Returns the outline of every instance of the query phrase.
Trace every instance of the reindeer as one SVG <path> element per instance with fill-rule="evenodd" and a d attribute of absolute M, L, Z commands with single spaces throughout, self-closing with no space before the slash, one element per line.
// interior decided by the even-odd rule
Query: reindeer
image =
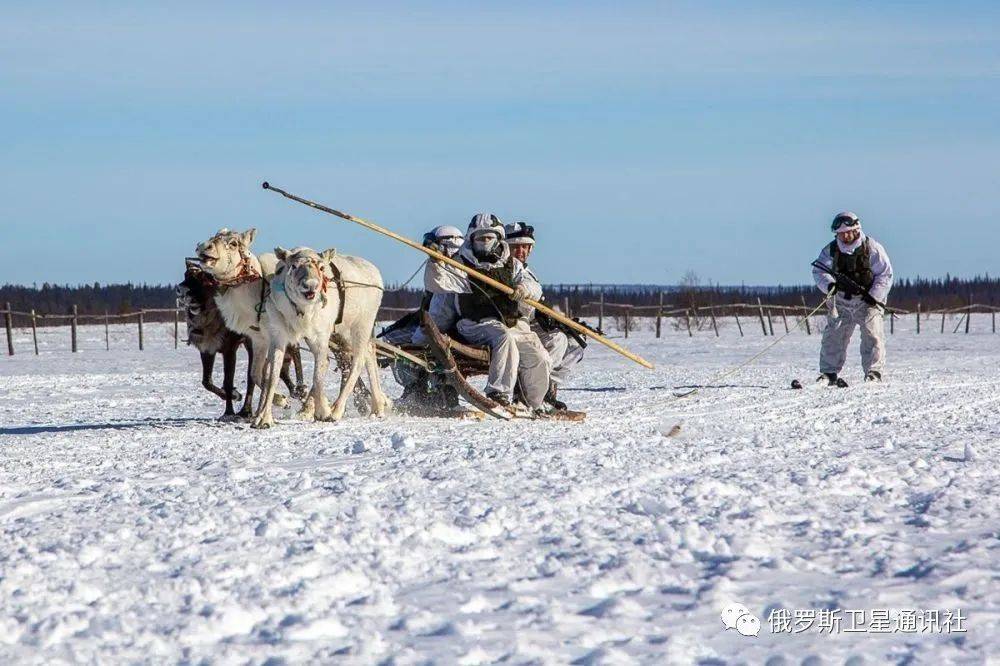
<path fill-rule="evenodd" d="M 353 393 L 363 366 L 368 370 L 373 415 L 382 416 L 390 403 L 381 388 L 374 348 L 371 337 L 382 295 L 383 283 L 379 270 L 368 261 L 357 257 L 337 256 L 334 249 L 320 253 L 302 247 L 289 251 L 279 247 L 274 250 L 279 261 L 265 305 L 270 342 L 267 365 L 268 375 L 263 401 L 251 424 L 255 428 L 267 428 L 274 424 L 271 407 L 280 367 L 286 346 L 304 340 L 314 356 L 314 373 L 310 400 L 315 420 L 338 421 L 343 417 L 347 400 Z M 349 360 L 349 368 L 341 365 L 342 377 L 340 393 L 331 409 L 323 390 L 323 382 L 328 363 L 328 350 L 331 343 Z"/>
<path fill-rule="evenodd" d="M 228 329 L 214 299 L 219 284 L 202 267 L 197 259 L 187 258 L 184 280 L 177 286 L 177 295 L 185 310 L 188 335 L 187 342 L 198 350 L 202 361 L 202 387 L 226 401 L 226 408 L 220 420 L 230 420 L 236 418 L 232 402 L 242 400 L 242 395 L 234 386 L 237 351 L 241 345 L 247 349 L 248 359 L 252 359 L 252 351 L 246 338 Z M 281 373 L 281 377 L 291 395 L 301 399 L 305 397 L 306 388 L 302 381 L 303 372 L 298 348 L 287 349 L 288 357 Z M 223 389 L 216 386 L 212 380 L 216 355 L 220 353 L 223 358 Z M 288 367 L 288 361 L 294 362 L 298 382 L 293 386 Z M 248 360 L 248 384 L 251 380 L 249 374 L 252 362 Z"/>

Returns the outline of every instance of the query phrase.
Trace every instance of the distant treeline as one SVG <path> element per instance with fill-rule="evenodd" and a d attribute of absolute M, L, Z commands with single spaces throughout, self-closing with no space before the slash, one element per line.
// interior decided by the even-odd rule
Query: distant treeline
<path fill-rule="evenodd" d="M 702 286 L 694 276 L 688 276 L 684 285 L 665 286 L 645 285 L 554 284 L 546 286 L 546 299 L 559 305 L 568 297 L 571 309 L 577 313 L 587 303 L 600 301 L 602 291 L 606 303 L 622 303 L 634 305 L 657 305 L 662 291 L 665 304 L 680 307 L 755 301 L 758 297 L 768 304 L 801 305 L 803 296 L 809 304 L 819 303 L 820 293 L 813 286 Z M 66 314 L 77 304 L 80 314 L 125 314 L 145 308 L 169 308 L 175 305 L 174 285 L 97 284 L 73 286 L 46 284 L 40 286 L 6 285 L 0 287 L 0 309 L 9 302 L 14 310 L 53 314 Z M 895 283 L 888 304 L 900 309 L 915 310 L 919 302 L 925 311 L 960 307 L 972 303 L 1000 305 L 1000 278 L 978 277 L 966 279 L 948 276 L 935 279 L 902 279 Z M 382 300 L 385 308 L 416 308 L 422 292 L 414 288 L 396 289 L 390 284 Z"/>

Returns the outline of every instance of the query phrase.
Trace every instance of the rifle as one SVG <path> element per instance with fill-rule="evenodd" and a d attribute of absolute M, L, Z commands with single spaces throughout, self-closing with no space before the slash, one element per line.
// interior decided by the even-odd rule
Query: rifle
<path fill-rule="evenodd" d="M 574 339 L 581 348 L 587 348 L 587 341 L 586 337 L 567 325 L 560 322 L 540 311 L 536 310 L 535 315 L 536 319 L 541 327 L 546 331 L 561 330 L 567 335 Z M 573 317 L 572 321 L 599 335 L 603 335 L 603 331 L 599 328 L 593 327 L 586 323 L 578 317 Z"/>
<path fill-rule="evenodd" d="M 816 260 L 810 265 L 815 268 L 827 274 L 835 279 L 835 286 L 847 294 L 856 294 L 866 303 L 873 306 L 878 307 L 885 311 L 887 307 L 886 304 L 877 300 L 863 287 L 851 278 Z"/>

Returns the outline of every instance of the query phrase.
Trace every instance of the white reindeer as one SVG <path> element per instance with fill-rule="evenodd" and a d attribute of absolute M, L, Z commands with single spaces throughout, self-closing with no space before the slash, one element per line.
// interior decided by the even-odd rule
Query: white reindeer
<path fill-rule="evenodd" d="M 368 369 L 373 415 L 382 416 L 388 407 L 388 401 L 381 388 L 371 335 L 381 301 L 383 282 L 379 271 L 372 263 L 358 257 L 338 256 L 333 249 L 320 253 L 302 247 L 289 251 L 279 247 L 274 249 L 279 262 L 270 284 L 270 291 L 265 304 L 270 341 L 267 364 L 268 374 L 263 400 L 251 424 L 255 428 L 267 428 L 274 424 L 271 407 L 286 346 L 304 340 L 314 357 L 313 384 L 310 397 L 314 416 L 317 420 L 336 421 L 343 417 L 347 401 L 353 392 L 363 366 Z M 343 367 L 340 394 L 331 409 L 323 390 L 323 381 L 328 365 L 328 353 L 331 342 L 350 360 L 349 369 Z M 334 278 L 333 267 L 338 271 L 347 295 L 343 300 Z M 308 417 L 308 405 L 304 410 Z"/>
<path fill-rule="evenodd" d="M 262 296 L 266 294 L 267 279 L 276 271 L 277 259 L 273 254 L 263 254 L 257 257 L 249 249 L 256 235 L 256 229 L 251 229 L 242 233 L 223 228 L 212 237 L 197 246 L 198 258 L 205 270 L 217 280 L 219 285 L 215 300 L 227 327 L 234 332 L 246 336 L 251 344 L 252 358 L 251 375 L 253 382 L 248 384 L 240 416 L 251 417 L 254 385 L 263 386 L 264 376 L 264 367 L 270 342 L 265 313 L 259 313 Z"/>

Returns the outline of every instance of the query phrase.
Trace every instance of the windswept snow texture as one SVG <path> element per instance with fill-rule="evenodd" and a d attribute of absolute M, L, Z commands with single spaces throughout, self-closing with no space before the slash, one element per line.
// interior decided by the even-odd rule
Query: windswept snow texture
<path fill-rule="evenodd" d="M 819 337 L 798 331 L 753 366 L 684 400 L 670 400 L 674 387 L 700 384 L 770 342 L 744 321 L 745 339 L 727 321 L 718 339 L 710 332 L 634 333 L 626 344 L 658 365 L 650 372 L 596 345 L 560 397 L 590 415 L 585 423 L 475 421 L 393 417 L 379 421 L 352 415 L 337 425 L 283 421 L 266 433 L 215 421 L 223 404 L 200 387 L 200 365 L 192 348 L 172 349 L 171 326 L 149 326 L 145 353 L 137 351 L 129 329 L 115 328 L 111 353 L 104 351 L 103 328 L 83 328 L 81 354 L 68 353 L 68 330 L 42 330 L 43 354 L 35 358 L 25 331 L 17 331 L 18 355 L 0 360 L 0 663 L 154 661 L 416 663 L 766 663 L 842 663 L 855 656 L 872 663 L 980 663 L 1000 653 L 1000 425 L 997 417 L 1000 341 L 984 318 L 968 336 L 926 326 L 919 336 L 900 323 L 889 341 L 887 384 L 862 385 L 855 341 L 846 375 L 852 388 L 789 390 L 791 378 L 814 379 Z M 767 617 L 774 610 L 960 610 L 968 620 L 950 633 L 773 633 Z M 724 629 L 719 613 L 738 602 L 762 621 L 757 638 Z M 682 419 L 680 437 L 661 435 Z"/>

